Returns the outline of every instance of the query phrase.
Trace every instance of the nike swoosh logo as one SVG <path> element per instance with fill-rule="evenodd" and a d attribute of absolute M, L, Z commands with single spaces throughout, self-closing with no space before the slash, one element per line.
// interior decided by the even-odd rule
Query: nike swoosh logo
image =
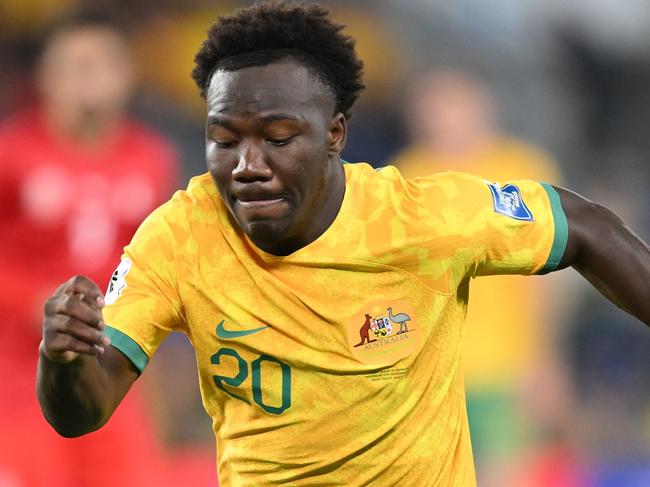
<path fill-rule="evenodd" d="M 250 335 L 258 332 L 268 328 L 268 326 L 265 326 L 253 329 L 243 330 L 238 330 L 234 331 L 225 329 L 224 324 L 224 319 L 216 326 L 216 334 L 218 338 L 225 339 L 231 339 L 238 338 Z"/>

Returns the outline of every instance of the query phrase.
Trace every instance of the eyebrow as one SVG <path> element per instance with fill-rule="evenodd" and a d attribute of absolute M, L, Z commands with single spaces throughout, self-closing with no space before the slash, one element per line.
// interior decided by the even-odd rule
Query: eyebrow
<path fill-rule="evenodd" d="M 297 121 L 299 118 L 293 115 L 278 113 L 280 114 L 271 114 L 264 116 L 260 118 L 260 121 L 264 123 L 270 123 L 276 121 L 288 120 L 291 121 Z"/>
<path fill-rule="evenodd" d="M 285 120 L 292 121 L 298 121 L 300 118 L 294 115 L 287 114 L 281 113 L 276 113 L 263 116 L 258 119 L 260 123 L 265 124 L 271 123 L 277 121 L 281 121 Z M 222 126 L 231 130 L 232 124 L 231 120 L 227 117 L 216 115 L 210 115 L 207 119 L 207 125 L 217 125 Z"/>
<path fill-rule="evenodd" d="M 215 125 L 224 127 L 230 130 L 232 130 L 232 126 L 228 119 L 225 118 L 220 116 L 208 116 L 207 121 L 207 125 L 209 126 L 213 126 Z"/>

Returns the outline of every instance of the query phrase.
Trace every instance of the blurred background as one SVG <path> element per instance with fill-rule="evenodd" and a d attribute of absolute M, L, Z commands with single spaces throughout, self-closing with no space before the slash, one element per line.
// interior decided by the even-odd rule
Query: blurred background
<path fill-rule="evenodd" d="M 204 172 L 203 140 L 204 104 L 190 78 L 194 55 L 215 16 L 251 2 L 194 0 L 2 0 L 0 7 L 0 307 L 0 487 L 216 484 L 215 449 L 210 420 L 202 410 L 192 349 L 182 335 L 168 339 L 106 429 L 77 440 L 58 439 L 41 416 L 33 393 L 42 301 L 72 274 L 84 273 L 106 284 L 122 249 L 143 217 L 195 175 Z M 353 112 L 345 160 L 368 162 L 377 167 L 395 163 L 410 177 L 448 169 L 474 172 L 491 180 L 530 178 L 566 186 L 614 210 L 647 241 L 650 237 L 650 9 L 646 0 L 358 0 L 354 2 L 323 1 L 356 39 L 365 67 L 367 89 Z M 481 278 L 473 283 L 466 335 L 465 362 L 468 410 L 480 486 L 650 486 L 650 334 L 642 324 L 624 315 L 568 270 L 543 278 Z M 107 11 L 115 25 L 96 15 L 69 17 L 78 8 Z"/>

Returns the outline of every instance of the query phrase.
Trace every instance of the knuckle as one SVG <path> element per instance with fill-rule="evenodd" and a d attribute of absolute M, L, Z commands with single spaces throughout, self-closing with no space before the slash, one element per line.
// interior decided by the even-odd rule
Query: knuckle
<path fill-rule="evenodd" d="M 57 298 L 56 297 L 52 297 L 45 301 L 45 302 L 43 306 L 43 310 L 46 315 L 52 314 L 53 313 L 56 306 L 56 302 Z"/>
<path fill-rule="evenodd" d="M 51 348 L 55 340 L 55 333 L 52 332 L 54 331 L 48 330 L 44 330 L 43 337 L 42 337 L 45 348 L 48 350 Z"/>
<path fill-rule="evenodd" d="M 89 280 L 84 276 L 80 275 L 76 275 L 70 279 L 69 284 L 70 282 L 70 287 L 74 289 L 84 288 L 88 286 Z"/>
<path fill-rule="evenodd" d="M 76 275 L 71 278 L 71 283 L 72 285 L 76 285 L 83 284 L 85 281 L 85 277 L 80 275 Z"/>
<path fill-rule="evenodd" d="M 57 300 L 55 310 L 58 313 L 64 313 L 70 310 L 73 303 L 72 302 L 72 296 L 66 294 L 66 295 L 62 296 Z"/>
<path fill-rule="evenodd" d="M 53 320 L 51 324 L 51 329 L 56 332 L 59 333 L 67 333 L 70 325 L 70 319 L 67 317 L 62 317 L 59 319 Z"/>
<path fill-rule="evenodd" d="M 59 327 L 58 322 L 60 321 L 56 315 L 51 315 L 46 317 L 43 321 L 42 326 L 44 336 L 48 335 L 48 334 L 57 332 Z"/>
<path fill-rule="evenodd" d="M 43 326 L 43 333 L 44 339 L 48 339 L 52 337 L 54 335 L 59 332 L 58 327 L 56 320 L 45 320 Z"/>
<path fill-rule="evenodd" d="M 69 286 L 69 281 L 66 281 L 58 286 L 54 293 L 52 297 L 55 297 L 60 295 L 64 293 Z"/>
<path fill-rule="evenodd" d="M 43 336 L 43 340 L 44 346 L 47 352 L 56 353 L 60 352 L 62 347 L 62 343 L 60 338 L 58 334 L 54 333 L 49 333 Z"/>
<path fill-rule="evenodd" d="M 50 356 L 55 355 L 58 351 L 53 347 L 52 343 L 48 343 L 47 341 L 44 341 L 43 347 L 44 353 L 45 351 L 46 356 Z"/>

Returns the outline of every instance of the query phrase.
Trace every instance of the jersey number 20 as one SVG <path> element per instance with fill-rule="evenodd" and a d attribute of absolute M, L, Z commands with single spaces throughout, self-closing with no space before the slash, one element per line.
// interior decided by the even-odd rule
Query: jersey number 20
<path fill-rule="evenodd" d="M 289 365 L 272 356 L 266 355 L 261 355 L 250 363 L 250 369 L 252 372 L 252 393 L 254 402 L 267 413 L 279 415 L 291 406 L 291 369 Z M 220 348 L 211 358 L 211 363 L 215 365 L 219 365 L 222 356 L 228 356 L 234 358 L 237 362 L 239 367 L 239 371 L 236 376 L 230 377 L 219 375 L 214 375 L 213 378 L 216 386 L 234 398 L 238 399 L 250 404 L 249 400 L 225 388 L 223 384 L 233 387 L 240 387 L 244 381 L 248 378 L 249 372 L 249 367 L 247 362 L 239 355 L 237 351 L 231 348 Z M 281 373 L 281 403 L 278 407 L 264 403 L 262 384 L 262 365 L 266 362 L 270 366 L 275 363 L 280 367 Z"/>

